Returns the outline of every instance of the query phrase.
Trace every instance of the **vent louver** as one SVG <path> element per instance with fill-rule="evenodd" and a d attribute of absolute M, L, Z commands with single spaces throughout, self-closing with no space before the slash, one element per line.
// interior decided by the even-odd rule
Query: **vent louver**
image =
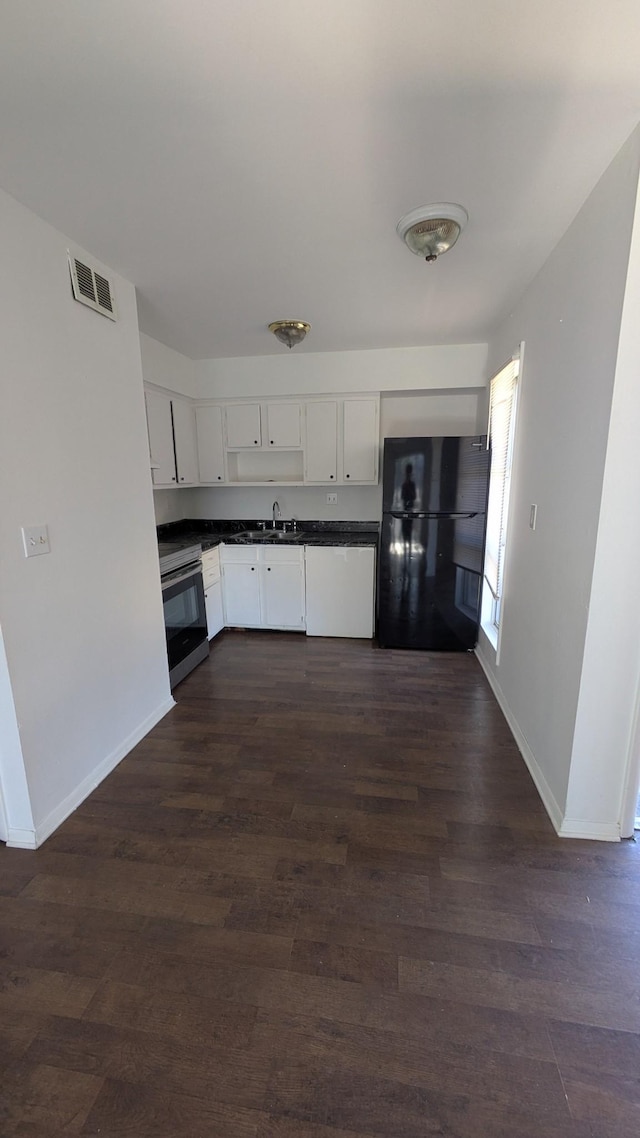
<path fill-rule="evenodd" d="M 73 296 L 78 301 L 90 307 L 111 319 L 116 320 L 115 304 L 111 287 L 109 280 L 70 253 L 68 255 Z"/>

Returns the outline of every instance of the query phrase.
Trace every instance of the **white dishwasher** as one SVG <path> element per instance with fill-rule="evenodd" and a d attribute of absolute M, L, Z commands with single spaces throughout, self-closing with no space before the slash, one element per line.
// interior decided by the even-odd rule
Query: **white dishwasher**
<path fill-rule="evenodd" d="M 306 594 L 306 635 L 335 637 L 372 638 L 374 634 L 375 584 L 375 547 L 321 546 L 306 545 L 305 550 Z"/>

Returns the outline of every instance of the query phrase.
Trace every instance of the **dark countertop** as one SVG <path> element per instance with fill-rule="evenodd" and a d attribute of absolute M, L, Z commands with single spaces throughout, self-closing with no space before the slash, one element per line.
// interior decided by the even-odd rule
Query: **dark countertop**
<path fill-rule="evenodd" d="M 222 543 L 271 545 L 276 544 L 288 544 L 281 538 L 268 539 L 269 527 L 265 530 L 265 536 L 257 541 L 241 536 L 243 531 L 261 529 L 259 522 L 250 520 L 234 521 L 203 521 L 192 519 L 185 519 L 178 522 L 169 523 L 157 527 L 158 540 L 163 542 L 188 543 L 200 544 L 204 551 Z M 378 522 L 341 522 L 297 521 L 297 532 L 300 536 L 294 537 L 291 544 L 325 547 L 335 546 L 344 547 L 355 547 L 378 546 Z M 277 528 L 281 530 L 283 526 L 281 522 Z"/>

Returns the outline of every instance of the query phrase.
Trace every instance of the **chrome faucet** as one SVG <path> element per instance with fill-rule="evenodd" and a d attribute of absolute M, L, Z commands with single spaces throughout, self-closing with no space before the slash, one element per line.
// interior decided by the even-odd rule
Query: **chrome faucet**
<path fill-rule="evenodd" d="M 272 528 L 276 529 L 277 521 L 281 517 L 281 513 L 278 501 L 277 500 L 273 502 L 272 511 Z"/>

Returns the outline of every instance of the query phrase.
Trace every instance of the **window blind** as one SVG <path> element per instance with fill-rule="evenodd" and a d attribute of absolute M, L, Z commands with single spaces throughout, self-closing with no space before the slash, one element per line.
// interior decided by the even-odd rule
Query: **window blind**
<path fill-rule="evenodd" d="M 484 573 L 489 588 L 496 601 L 501 597 L 509 490 L 513 428 L 515 421 L 514 410 L 520 359 L 518 355 L 492 379 L 490 386 L 489 436 L 491 448 L 490 485 L 488 502 Z"/>

